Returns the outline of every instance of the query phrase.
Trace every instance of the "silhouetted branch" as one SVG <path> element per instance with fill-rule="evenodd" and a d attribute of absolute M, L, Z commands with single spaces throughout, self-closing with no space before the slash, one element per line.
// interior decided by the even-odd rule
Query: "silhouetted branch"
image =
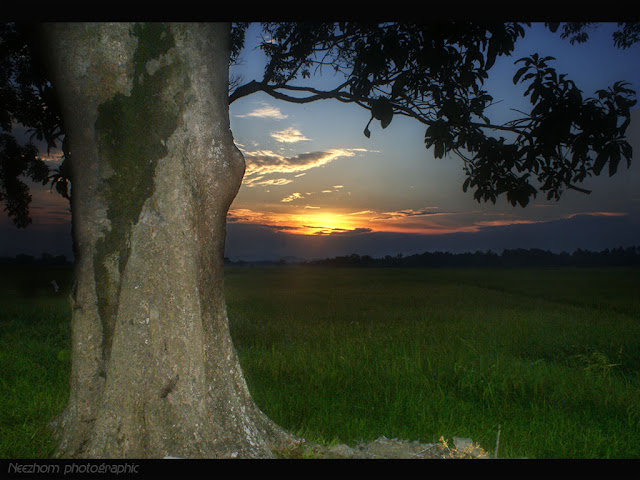
<path fill-rule="evenodd" d="M 587 190 L 579 187 L 577 187 L 571 184 L 568 184 L 566 185 L 568 189 L 576 190 L 577 191 L 586 194 L 590 194 L 591 192 L 591 190 Z"/>

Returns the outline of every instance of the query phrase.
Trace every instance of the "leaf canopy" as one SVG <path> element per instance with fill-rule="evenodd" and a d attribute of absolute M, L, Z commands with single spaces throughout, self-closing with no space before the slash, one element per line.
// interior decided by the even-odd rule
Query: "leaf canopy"
<path fill-rule="evenodd" d="M 462 159 L 466 178 L 462 187 L 465 192 L 471 188 L 477 201 L 494 201 L 503 194 L 511 204 L 524 207 L 541 191 L 558 201 L 567 188 L 590 193 L 575 185 L 606 170 L 610 177 L 618 172 L 621 159 L 629 166 L 633 152 L 624 134 L 630 122 L 630 110 L 636 103 L 634 92 L 623 80 L 596 92 L 595 97 L 586 98 L 574 82 L 555 70 L 553 57 L 532 56 L 516 60 L 513 84 L 523 84 L 532 109 L 520 118 L 501 124 L 492 123 L 486 113 L 494 98 L 482 87 L 498 57 L 511 56 L 517 41 L 525 36 L 528 23 L 437 22 L 424 24 L 339 22 L 335 23 L 265 22 L 261 47 L 268 59 L 262 80 L 252 80 L 244 84 L 230 83 L 229 102 L 260 91 L 282 100 L 301 104 L 330 98 L 370 110 L 371 117 L 363 132 L 369 138 L 373 120 L 386 129 L 397 115 L 410 117 L 425 125 L 425 145 L 438 159 L 453 154 Z M 17 227 L 30 224 L 28 187 L 17 178 L 22 175 L 44 184 L 50 182 L 62 196 L 69 198 L 70 162 L 57 100 L 41 63 L 34 27 L 7 23 L 0 24 L 0 199 Z M 562 24 L 549 22 L 547 27 L 573 43 L 586 41 L 595 24 L 573 22 Z M 62 147 L 64 163 L 51 175 L 32 142 L 34 138 L 46 144 L 48 149 Z M 627 48 L 640 39 L 639 23 L 621 23 L 612 38 L 617 48 Z M 328 68 L 341 80 L 335 88 L 325 91 L 304 85 L 304 81 Z M 238 23 L 231 26 L 231 61 L 242 54 L 248 23 Z M 15 142 L 13 130 L 16 123 L 26 127 L 31 137 L 26 146 Z"/>
<path fill-rule="evenodd" d="M 600 175 L 607 164 L 609 175 L 616 174 L 621 158 L 630 165 L 632 150 L 624 135 L 630 122 L 630 109 L 636 102 L 634 91 L 622 80 L 609 88 L 597 91 L 595 98 L 586 98 L 572 79 L 556 71 L 554 57 L 535 54 L 517 60 L 513 83 L 526 85 L 524 95 L 530 100 L 531 110 L 520 118 L 501 124 L 492 123 L 485 112 L 494 100 L 482 87 L 498 57 L 511 55 L 517 41 L 525 35 L 528 24 L 451 22 L 426 24 L 390 23 L 374 24 L 352 23 L 315 24 L 287 23 L 263 25 L 264 42 L 262 47 L 268 58 L 263 79 L 236 88 L 230 95 L 230 102 L 255 91 L 263 91 L 279 99 L 297 103 L 304 103 L 330 98 L 359 105 L 372 113 L 364 131 L 365 136 L 371 137 L 370 125 L 375 119 L 385 129 L 396 114 L 411 117 L 426 125 L 424 143 L 438 159 L 453 154 L 462 159 L 467 177 L 462 189 L 475 189 L 474 199 L 494 202 L 503 193 L 513 205 L 526 206 L 540 190 L 558 201 L 567 188 L 589 193 L 576 185 L 592 175 Z M 319 71 L 330 66 L 343 80 L 334 90 L 322 91 L 293 84 L 302 77 L 301 72 Z M 595 25 L 590 23 L 550 23 L 546 27 L 575 43 L 585 42 Z M 615 46 L 626 48 L 638 40 L 640 33 L 638 24 L 622 24 L 613 37 Z"/>

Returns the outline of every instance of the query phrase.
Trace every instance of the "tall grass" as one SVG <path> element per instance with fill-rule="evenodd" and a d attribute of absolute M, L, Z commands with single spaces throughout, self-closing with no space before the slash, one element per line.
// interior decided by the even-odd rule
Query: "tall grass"
<path fill-rule="evenodd" d="M 287 270 L 232 269 L 227 275 L 228 307 L 233 332 L 249 384 L 260 406 L 279 423 L 317 441 L 338 441 L 350 444 L 382 435 L 434 443 L 441 437 L 469 437 L 491 451 L 500 427 L 500 456 L 538 458 L 595 458 L 638 457 L 640 453 L 640 309 L 636 309 L 638 280 L 637 271 L 531 270 L 346 270 L 292 268 Z M 610 285 L 619 286 L 612 298 Z"/>
<path fill-rule="evenodd" d="M 500 457 L 554 458 L 637 458 L 640 453 L 640 278 L 638 270 L 534 269 L 331 269 L 293 268 L 229 268 L 225 280 L 230 326 L 251 391 L 260 407 L 280 425 L 313 441 L 351 443 L 383 436 L 436 443 L 440 437 L 469 437 L 491 452 L 500 428 Z M 54 448 L 45 424 L 64 407 L 67 397 L 69 366 L 69 272 L 3 270 L 0 282 L 0 458 L 48 457 Z M 64 290 L 55 296 L 47 283 L 54 277 Z"/>

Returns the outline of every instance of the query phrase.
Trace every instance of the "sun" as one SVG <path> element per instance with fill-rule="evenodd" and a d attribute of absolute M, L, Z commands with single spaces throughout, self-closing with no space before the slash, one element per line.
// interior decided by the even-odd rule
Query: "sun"
<path fill-rule="evenodd" d="M 280 212 L 260 212 L 244 208 L 237 208 L 229 211 L 234 222 L 272 226 L 288 234 L 309 235 L 325 235 L 346 233 L 356 230 L 369 229 L 370 217 L 362 214 L 367 212 L 356 212 L 357 216 L 348 211 L 326 210 L 319 207 L 307 207 L 284 213 Z"/>
<path fill-rule="evenodd" d="M 291 215 L 290 220 L 297 227 L 294 233 L 310 235 L 318 235 L 334 233 L 351 230 L 358 226 L 354 224 L 354 220 L 345 215 L 332 212 L 324 212 L 310 213 L 307 212 L 295 215 Z"/>

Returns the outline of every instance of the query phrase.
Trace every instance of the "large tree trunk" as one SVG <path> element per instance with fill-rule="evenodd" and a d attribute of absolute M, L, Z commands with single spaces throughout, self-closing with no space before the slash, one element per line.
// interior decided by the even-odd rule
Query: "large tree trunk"
<path fill-rule="evenodd" d="M 58 424 L 61 434 L 58 457 L 263 457 L 295 439 L 272 423 L 256 406 L 249 393 L 229 333 L 223 289 L 223 256 L 227 210 L 236 194 L 244 173 L 244 159 L 233 143 L 228 116 L 229 25 L 53 24 L 42 27 L 52 78 L 61 101 L 65 130 L 69 139 L 72 170 L 72 214 L 76 253 L 75 287 L 72 297 L 72 363 L 70 401 Z"/>

